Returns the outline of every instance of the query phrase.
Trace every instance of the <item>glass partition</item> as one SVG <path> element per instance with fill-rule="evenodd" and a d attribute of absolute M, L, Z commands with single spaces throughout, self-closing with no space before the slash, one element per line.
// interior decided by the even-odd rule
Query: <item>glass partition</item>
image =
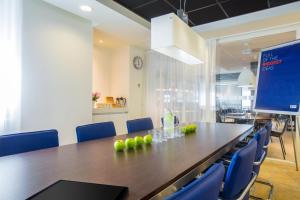
<path fill-rule="evenodd" d="M 294 31 L 289 32 L 250 38 L 242 40 L 232 40 L 229 42 L 218 42 L 216 48 L 216 121 L 224 123 L 253 123 L 255 116 L 255 114 L 252 109 L 253 108 L 255 91 L 257 70 L 259 55 L 261 49 L 287 42 L 295 40 L 296 36 L 296 32 Z"/>

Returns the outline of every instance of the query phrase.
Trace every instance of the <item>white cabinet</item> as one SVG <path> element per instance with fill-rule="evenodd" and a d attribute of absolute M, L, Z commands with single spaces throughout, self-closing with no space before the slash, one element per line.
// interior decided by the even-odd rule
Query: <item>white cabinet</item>
<path fill-rule="evenodd" d="M 128 118 L 128 112 L 127 108 L 103 108 L 99 109 L 93 109 L 93 123 L 104 122 L 111 121 L 114 123 L 117 135 L 119 135 L 126 134 L 127 132 L 126 122 Z"/>

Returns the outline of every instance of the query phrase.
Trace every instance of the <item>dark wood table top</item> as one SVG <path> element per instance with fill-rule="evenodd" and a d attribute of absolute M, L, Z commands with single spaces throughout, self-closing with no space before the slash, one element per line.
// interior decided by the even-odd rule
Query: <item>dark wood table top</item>
<path fill-rule="evenodd" d="M 4 157 L 0 157 L 0 200 L 19 200 L 27 198 L 60 179 L 126 186 L 129 188 L 128 199 L 139 199 L 148 198 L 152 195 L 156 194 L 182 176 L 207 159 L 227 144 L 236 140 L 242 135 L 253 127 L 249 125 L 223 124 L 215 123 L 199 123 L 197 133 L 169 140 L 163 143 L 153 144 L 138 150 L 121 153 L 115 152 L 113 148 L 114 141 L 118 138 L 133 137 L 136 135 L 144 135 L 146 132 L 120 136 L 81 143 L 62 146 L 55 148 L 42 150 Z"/>

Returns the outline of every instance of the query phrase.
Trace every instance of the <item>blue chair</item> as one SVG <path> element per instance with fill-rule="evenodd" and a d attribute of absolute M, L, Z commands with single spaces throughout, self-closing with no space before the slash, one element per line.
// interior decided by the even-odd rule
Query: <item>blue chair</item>
<path fill-rule="evenodd" d="M 260 168 L 265 159 L 267 155 L 267 150 L 268 146 L 267 145 L 265 145 L 269 143 L 268 132 L 269 130 L 267 129 L 268 127 L 264 128 L 262 128 L 254 135 L 254 139 L 257 141 L 257 151 L 253 168 L 254 172 L 258 175 L 260 170 Z M 255 182 L 268 186 L 270 189 L 268 195 L 268 199 L 272 199 L 273 191 L 274 187 L 273 184 L 268 181 L 256 178 Z M 251 196 L 252 198 L 257 199 L 261 199 L 254 196 Z M 266 124 L 266 126 L 271 126 L 267 124 Z"/>
<path fill-rule="evenodd" d="M 143 118 L 139 119 L 129 120 L 127 122 L 127 127 L 128 133 L 132 133 L 142 131 L 149 130 L 153 129 L 153 125 L 152 120 L 151 118 Z"/>
<path fill-rule="evenodd" d="M 267 137 L 267 129 L 265 128 L 261 128 L 261 129 L 257 131 L 257 132 L 254 136 L 254 138 L 257 142 L 257 149 L 255 158 L 255 162 L 263 162 L 263 161 L 266 156 L 266 151 L 264 151 L 265 142 Z M 254 170 L 257 175 L 259 172 L 260 165 L 254 165 Z"/>
<path fill-rule="evenodd" d="M 255 181 L 257 175 L 253 171 L 253 165 L 255 158 L 257 146 L 257 141 L 253 138 L 248 144 L 234 153 L 232 159 L 229 163 L 224 181 L 224 186 L 220 196 L 223 199 L 229 200 L 240 199 L 247 199 L 249 195 L 249 191 L 251 187 Z"/>
<path fill-rule="evenodd" d="M 47 130 L 43 131 L 29 132 L 13 134 L 0 136 L 0 157 L 10 155 L 27 152 L 37 150 L 54 147 L 56 147 L 59 145 L 58 134 L 57 130 Z"/>
<path fill-rule="evenodd" d="M 77 137 L 78 142 L 82 142 L 92 140 L 104 138 L 108 137 L 112 137 L 116 135 L 115 127 L 113 122 L 103 122 L 101 123 L 97 123 L 80 126 L 76 127 L 76 131 Z"/>
<path fill-rule="evenodd" d="M 257 145 L 256 147 L 256 151 L 254 160 L 253 165 L 253 171 L 257 176 L 259 173 L 261 164 L 262 164 L 266 156 L 266 148 L 268 147 L 265 145 L 269 143 L 268 136 L 268 129 L 267 129 L 264 127 L 262 127 L 252 136 L 249 137 L 253 139 L 249 141 L 251 142 L 251 141 L 255 140 Z M 255 182 L 269 186 L 271 188 L 269 194 L 269 199 L 271 199 L 273 191 L 273 186 L 270 182 L 256 178 L 255 179 L 254 183 Z M 246 145 L 249 145 L 249 142 L 244 141 L 237 145 L 237 146 L 242 148 Z M 252 196 L 251 195 L 252 198 L 257 199 L 262 199 Z M 266 124 L 266 126 L 270 126 L 270 124 Z M 230 157 L 230 155 L 228 156 L 226 158 Z"/>
<path fill-rule="evenodd" d="M 271 120 L 267 122 L 266 121 L 265 128 L 267 131 L 267 133 L 264 146 L 266 146 L 264 148 L 266 149 L 270 142 L 271 133 L 272 129 L 272 121 Z"/>
<path fill-rule="evenodd" d="M 209 170 L 205 172 L 205 174 L 188 185 L 184 187 L 170 196 L 167 197 L 166 200 L 217 200 L 220 190 L 225 171 L 223 164 L 219 163 L 218 164 L 214 164 Z"/>

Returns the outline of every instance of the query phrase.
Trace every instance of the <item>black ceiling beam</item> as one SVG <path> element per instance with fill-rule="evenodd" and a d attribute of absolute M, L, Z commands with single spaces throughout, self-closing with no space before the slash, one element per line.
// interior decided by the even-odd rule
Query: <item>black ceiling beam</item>
<path fill-rule="evenodd" d="M 133 9 L 134 10 L 145 6 L 156 2 L 159 0 L 151 0 L 143 4 L 137 6 L 131 9 Z"/>
<path fill-rule="evenodd" d="M 228 19 L 230 17 L 222 5 L 218 0 L 216 0 L 216 3 L 225 15 Z"/>
<path fill-rule="evenodd" d="M 185 13 L 190 13 L 201 10 L 211 7 L 218 5 L 217 2 L 215 3 L 213 3 L 206 6 L 195 8 L 197 9 L 190 10 Z M 217 1 L 221 4 L 224 3 L 231 1 L 232 0 L 225 0 L 219 1 L 221 0 Z"/>
<path fill-rule="evenodd" d="M 268 9 L 269 8 L 271 8 L 270 0 L 267 0 Z"/>

